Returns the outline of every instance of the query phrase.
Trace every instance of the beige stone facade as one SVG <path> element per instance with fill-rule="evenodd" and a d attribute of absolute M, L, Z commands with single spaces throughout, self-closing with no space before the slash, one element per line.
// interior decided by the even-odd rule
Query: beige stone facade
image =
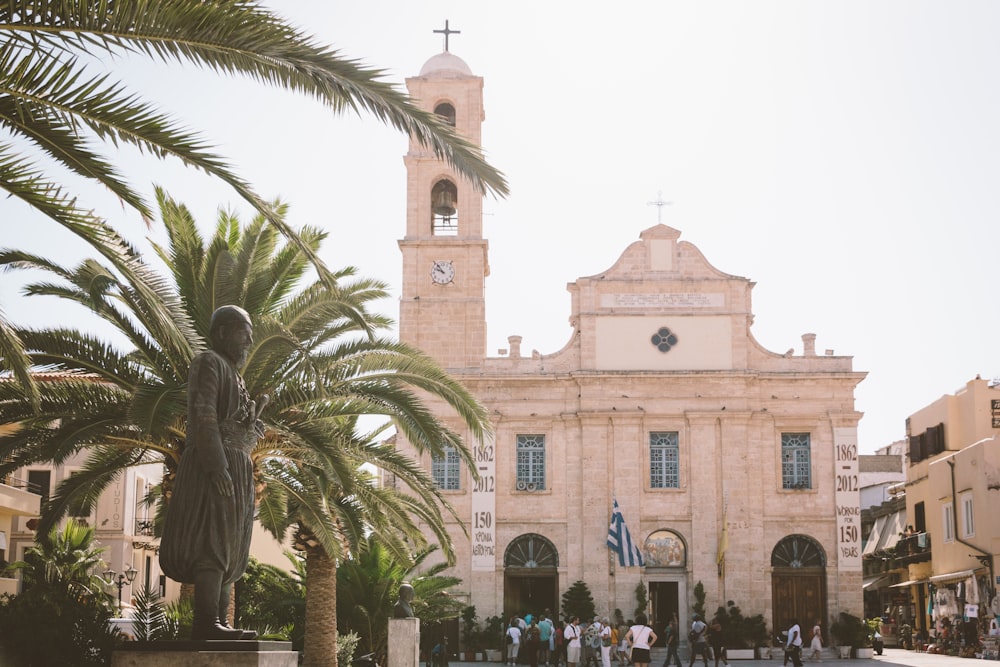
<path fill-rule="evenodd" d="M 802 354 L 769 352 L 752 337 L 751 280 L 719 271 L 676 230 L 661 224 L 648 229 L 600 274 L 579 278 L 569 285 L 573 334 L 561 351 L 523 356 L 518 336 L 512 336 L 506 357 L 486 357 L 485 282 L 489 272 L 487 240 L 483 238 L 481 197 L 424 149 L 412 144 L 406 157 L 408 198 L 406 237 L 400 241 L 404 269 L 400 311 L 401 338 L 433 355 L 489 408 L 496 435 L 478 451 L 480 482 L 446 460 L 426 463 L 439 480 L 467 523 L 470 537 L 453 525 L 463 597 L 482 616 L 559 609 L 561 596 L 577 579 L 586 582 L 602 615 L 620 608 L 628 618 L 636 607 L 635 588 L 641 583 L 648 590 L 653 626 L 663 626 L 673 612 L 689 624 L 695 584 L 704 584 L 708 614 L 731 599 L 747 614 L 763 614 L 769 625 L 783 626 L 791 618 L 833 620 L 840 611 L 861 615 L 860 512 L 854 390 L 865 374 L 853 370 L 851 357 L 815 354 L 815 335 L 805 334 Z M 427 110 L 454 111 L 457 130 L 479 142 L 483 83 L 457 56 L 447 53 L 433 57 L 406 85 Z M 617 499 L 633 539 L 645 550 L 645 567 L 621 567 L 606 543 L 613 500 Z M 458 192 L 453 215 L 431 195 L 448 185 Z"/>

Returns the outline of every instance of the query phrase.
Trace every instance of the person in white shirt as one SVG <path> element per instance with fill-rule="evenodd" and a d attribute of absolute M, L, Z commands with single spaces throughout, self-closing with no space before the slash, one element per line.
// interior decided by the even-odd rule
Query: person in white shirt
<path fill-rule="evenodd" d="M 655 642 L 657 637 L 654 631 L 647 624 L 647 616 L 643 613 L 639 613 L 636 618 L 636 624 L 631 627 L 626 634 L 626 638 L 630 643 L 632 647 L 631 659 L 635 667 L 648 667 L 650 659 L 650 648 Z"/>
<path fill-rule="evenodd" d="M 516 664 L 520 646 L 522 633 L 518 623 L 518 619 L 514 619 L 507 630 L 506 634 L 510 639 L 507 644 L 508 652 L 508 664 L 512 667 Z"/>
<path fill-rule="evenodd" d="M 802 641 L 801 630 L 797 619 L 793 619 L 787 635 L 786 651 L 792 659 L 794 667 L 802 667 L 802 656 L 801 658 L 803 639 Z"/>
<path fill-rule="evenodd" d="M 564 641 L 566 644 L 566 655 L 567 667 L 576 667 L 580 657 L 581 643 L 581 631 L 579 625 L 579 617 L 574 615 L 570 624 L 565 627 L 564 632 Z"/>
<path fill-rule="evenodd" d="M 601 641 L 601 655 L 602 667 L 611 667 L 611 652 L 612 648 L 611 633 L 611 626 L 608 618 L 601 619 L 601 627 L 599 632 L 599 636 Z"/>

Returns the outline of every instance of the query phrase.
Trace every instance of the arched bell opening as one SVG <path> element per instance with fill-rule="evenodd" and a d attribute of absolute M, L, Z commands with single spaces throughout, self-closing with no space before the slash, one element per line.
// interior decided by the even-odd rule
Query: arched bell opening
<path fill-rule="evenodd" d="M 456 236 L 458 232 L 458 222 L 457 201 L 458 195 L 456 186 L 449 179 L 441 179 L 433 186 L 431 194 L 432 232 L 434 236 Z"/>
<path fill-rule="evenodd" d="M 449 125 L 453 127 L 456 125 L 456 112 L 454 106 L 447 102 L 440 102 L 434 109 L 434 113 L 441 117 Z"/>

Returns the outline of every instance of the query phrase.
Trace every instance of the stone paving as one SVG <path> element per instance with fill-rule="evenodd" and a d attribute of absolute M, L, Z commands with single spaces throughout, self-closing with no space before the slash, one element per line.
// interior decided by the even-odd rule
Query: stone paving
<path fill-rule="evenodd" d="M 1000 667 L 1000 662 L 996 661 L 931 654 L 892 648 L 885 648 L 882 656 L 875 656 L 870 659 L 852 659 L 844 660 L 837 658 L 828 650 L 827 655 L 822 661 L 803 660 L 804 667 L 821 667 L 828 664 L 834 667 L 879 667 L 880 662 L 882 666 L 917 667 Z M 783 659 L 779 650 L 772 659 L 750 660 L 730 660 L 731 667 L 778 667 Z M 666 654 L 665 649 L 653 649 L 651 659 L 650 667 L 661 667 Z M 488 664 L 494 664 L 503 667 L 500 663 L 482 663 L 450 661 L 448 667 L 484 667 Z M 688 656 L 682 655 L 682 664 L 687 667 Z M 695 667 L 703 667 L 700 660 L 695 662 Z M 710 660 L 709 667 L 714 667 L 714 663 Z M 612 662 L 612 667 L 616 667 L 617 663 Z"/>

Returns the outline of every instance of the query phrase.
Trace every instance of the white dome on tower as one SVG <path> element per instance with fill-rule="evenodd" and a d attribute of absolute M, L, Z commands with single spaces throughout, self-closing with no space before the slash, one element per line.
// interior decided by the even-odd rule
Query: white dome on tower
<path fill-rule="evenodd" d="M 450 52 L 445 51 L 430 58 L 423 66 L 420 71 L 419 76 L 423 77 L 431 75 L 448 76 L 472 76 L 473 74 L 471 70 L 464 60 Z"/>

